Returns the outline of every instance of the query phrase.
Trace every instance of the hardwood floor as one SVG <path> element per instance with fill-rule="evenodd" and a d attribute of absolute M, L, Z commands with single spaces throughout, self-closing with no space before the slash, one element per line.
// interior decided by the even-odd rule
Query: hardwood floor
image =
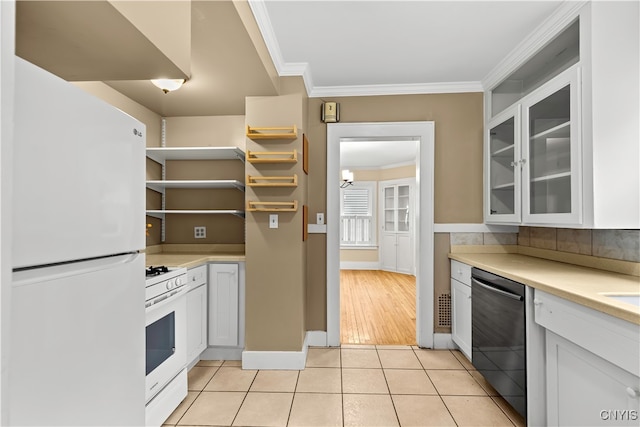
<path fill-rule="evenodd" d="M 414 276 L 383 271 L 363 270 L 341 270 L 340 290 L 341 318 L 340 332 L 342 344 L 412 345 L 416 345 L 416 281 Z"/>

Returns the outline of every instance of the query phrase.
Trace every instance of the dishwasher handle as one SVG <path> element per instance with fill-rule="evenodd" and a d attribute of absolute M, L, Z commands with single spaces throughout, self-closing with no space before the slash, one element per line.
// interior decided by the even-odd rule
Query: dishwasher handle
<path fill-rule="evenodd" d="M 472 276 L 472 282 L 485 289 L 499 294 L 506 297 L 517 300 L 522 302 L 523 298 L 521 295 L 516 294 L 496 288 L 487 283 L 483 282 L 479 280 Z"/>

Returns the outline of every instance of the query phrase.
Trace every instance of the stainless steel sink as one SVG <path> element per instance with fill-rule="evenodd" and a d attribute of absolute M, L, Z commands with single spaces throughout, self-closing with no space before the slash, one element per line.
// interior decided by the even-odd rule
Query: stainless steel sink
<path fill-rule="evenodd" d="M 604 293 L 600 295 L 604 296 L 615 300 L 621 302 L 637 306 L 640 306 L 640 294 L 636 295 L 630 294 L 610 294 Z"/>

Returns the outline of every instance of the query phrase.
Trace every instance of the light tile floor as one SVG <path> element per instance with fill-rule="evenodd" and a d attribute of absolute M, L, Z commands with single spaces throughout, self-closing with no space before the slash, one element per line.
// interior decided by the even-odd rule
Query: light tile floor
<path fill-rule="evenodd" d="M 187 397 L 164 424 L 173 426 L 451 426 L 525 426 L 524 420 L 492 388 L 460 352 L 445 350 L 426 350 L 408 346 L 370 346 L 344 345 L 340 348 L 309 348 L 306 370 L 298 371 L 242 370 L 238 361 L 201 361 L 189 371 L 189 391 Z"/>

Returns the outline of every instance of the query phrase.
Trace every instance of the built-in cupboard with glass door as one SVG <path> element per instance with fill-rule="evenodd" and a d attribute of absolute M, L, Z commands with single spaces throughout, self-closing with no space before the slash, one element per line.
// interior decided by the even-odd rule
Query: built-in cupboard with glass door
<path fill-rule="evenodd" d="M 413 218 L 413 184 L 407 180 L 381 182 L 382 219 L 380 263 L 383 270 L 398 272 L 414 275 L 413 228 L 412 224 Z"/>

